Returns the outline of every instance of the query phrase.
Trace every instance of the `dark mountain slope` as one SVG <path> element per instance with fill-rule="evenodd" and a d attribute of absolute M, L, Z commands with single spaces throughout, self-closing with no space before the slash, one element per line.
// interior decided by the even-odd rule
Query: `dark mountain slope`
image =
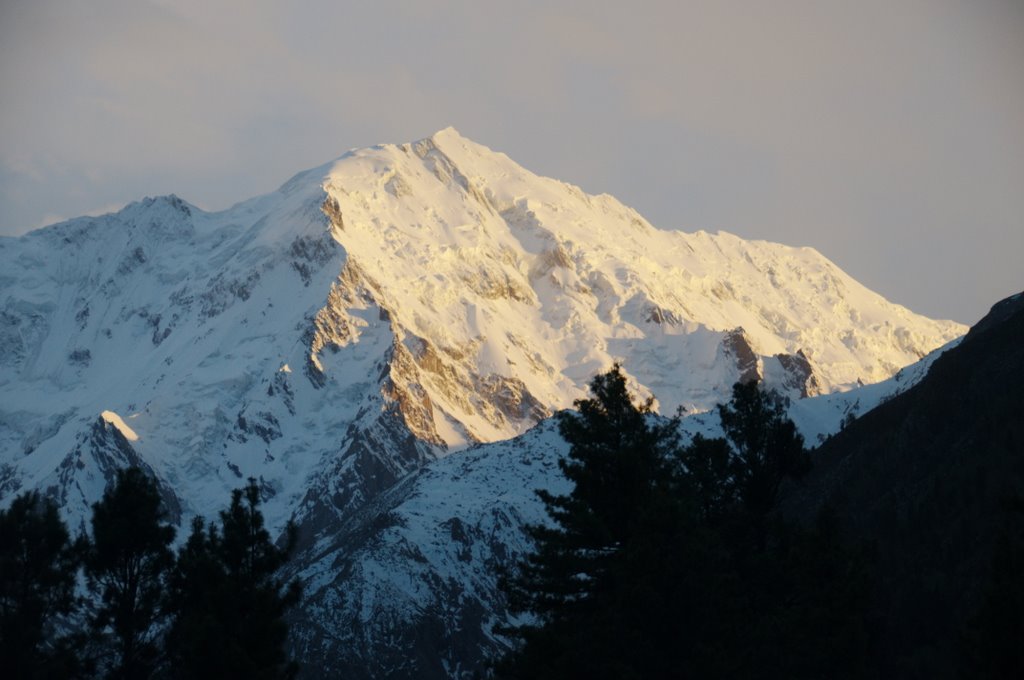
<path fill-rule="evenodd" d="M 885 677 L 954 677 L 974 674 L 967 660 L 980 655 L 976 616 L 986 597 L 990 596 L 996 544 L 1017 555 L 1024 513 L 1010 509 L 1024 499 L 1024 293 L 999 302 L 970 332 L 960 344 L 937 359 L 926 378 L 911 389 L 874 409 L 822 445 L 815 455 L 815 469 L 807 483 L 790 498 L 789 509 L 806 517 L 823 504 L 834 506 L 852 529 L 872 542 L 877 554 L 876 610 L 880 672 Z M 1014 575 L 1018 594 L 1024 573 Z M 1021 612 L 1010 623 L 1020 629 Z"/>

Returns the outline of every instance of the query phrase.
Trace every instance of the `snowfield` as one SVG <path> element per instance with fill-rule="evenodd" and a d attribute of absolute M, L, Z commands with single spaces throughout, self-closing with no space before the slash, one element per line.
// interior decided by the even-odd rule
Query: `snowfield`
<path fill-rule="evenodd" d="M 508 621 L 496 589 L 496 565 L 507 564 L 525 549 L 522 524 L 544 519 L 532 488 L 561 485 L 556 459 L 565 449 L 547 418 L 582 397 L 592 376 L 621 361 L 639 396 L 655 395 L 662 414 L 686 409 L 685 429 L 715 432 L 713 408 L 739 379 L 756 377 L 792 398 L 792 415 L 811 444 L 837 430 L 845 417 L 865 410 L 920 379 L 936 352 L 966 332 L 961 324 L 924 318 L 869 291 L 816 251 L 718 234 L 657 229 L 617 200 L 534 174 L 449 128 L 418 142 L 355 150 L 325 165 L 298 174 L 276 191 L 217 213 L 206 213 L 176 196 L 146 198 L 111 215 L 78 218 L 0 243 L 0 504 L 31 487 L 56 497 L 71 528 L 82 526 L 117 466 L 139 464 L 156 475 L 175 521 L 216 514 L 249 476 L 260 481 L 272 527 L 294 518 L 303 529 L 303 552 L 295 566 L 308 580 L 311 595 L 300 638 L 304 654 L 354 671 L 376 662 L 374 673 L 445 677 L 468 673 L 503 643 L 494 626 Z M 345 657 L 345 645 L 358 645 L 367 656 Z M 415 661 L 402 660 L 413 644 Z"/>

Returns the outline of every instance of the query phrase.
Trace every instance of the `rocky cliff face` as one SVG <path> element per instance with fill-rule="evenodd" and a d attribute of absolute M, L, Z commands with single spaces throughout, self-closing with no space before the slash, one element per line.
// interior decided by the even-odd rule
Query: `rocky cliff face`
<path fill-rule="evenodd" d="M 381 503 L 422 466 L 477 443 L 508 441 L 584 395 L 589 378 L 619 360 L 642 395 L 656 394 L 662 412 L 702 413 L 724 399 L 737 379 L 757 378 L 791 396 L 798 411 L 803 397 L 821 393 L 833 400 L 804 419 L 810 436 L 826 436 L 855 405 L 838 393 L 860 383 L 876 383 L 963 333 L 962 326 L 923 318 L 866 290 L 813 250 L 743 240 L 731 235 L 660 231 L 610 196 L 592 196 L 571 185 L 537 176 L 449 129 L 417 143 L 366 148 L 295 176 L 277 191 L 217 213 L 205 212 L 174 196 L 146 199 L 108 216 L 70 220 L 0 244 L 0 503 L 19 489 L 40 488 L 59 498 L 71 526 L 81 525 L 117 465 L 140 464 L 153 472 L 185 523 L 192 514 L 214 515 L 248 476 L 260 481 L 272 527 L 294 517 L 303 525 L 306 549 L 355 545 L 338 537 L 339 527 L 386 525 Z M 461 520 L 444 529 L 453 545 L 482 529 Z M 344 583 L 369 582 L 365 569 Z M 519 522 L 509 513 L 487 522 Z"/>
<path fill-rule="evenodd" d="M 550 521 L 535 490 L 543 489 L 557 495 L 571 490 L 557 463 L 569 452 L 551 418 L 526 433 L 511 440 L 475 445 L 425 465 L 370 501 L 348 521 L 324 527 L 315 545 L 307 545 L 295 561 L 292 569 L 307 585 L 305 605 L 293 617 L 294 653 L 306 663 L 305 678 L 332 675 L 354 678 L 473 678 L 509 648 L 501 629 L 523 621 L 508 611 L 500 580 L 533 548 L 525 527 Z M 844 424 L 903 393 L 922 380 L 943 351 L 937 351 L 887 381 L 847 392 L 805 398 L 793 403 L 792 415 L 811 444 L 820 443 Z M 712 411 L 682 418 L 680 431 L 684 441 L 699 433 L 705 436 L 722 436 L 717 414 Z"/>

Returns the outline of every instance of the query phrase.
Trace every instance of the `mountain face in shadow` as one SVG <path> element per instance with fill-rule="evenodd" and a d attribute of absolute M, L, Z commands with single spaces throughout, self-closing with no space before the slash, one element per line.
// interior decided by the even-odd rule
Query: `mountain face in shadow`
<path fill-rule="evenodd" d="M 873 544 L 876 555 L 875 614 L 880 673 L 884 677 L 999 677 L 1020 668 L 1021 658 L 1021 608 L 1013 615 L 1012 599 L 1022 597 L 1024 545 L 1024 293 L 999 302 L 968 334 L 960 344 L 937 359 L 922 382 L 869 412 L 823 444 L 815 454 L 815 469 L 808 481 L 789 498 L 789 511 L 808 517 L 823 504 L 835 507 L 850 528 Z M 1001 621 L 992 608 L 1011 610 Z M 1010 648 L 996 649 L 1004 637 Z"/>

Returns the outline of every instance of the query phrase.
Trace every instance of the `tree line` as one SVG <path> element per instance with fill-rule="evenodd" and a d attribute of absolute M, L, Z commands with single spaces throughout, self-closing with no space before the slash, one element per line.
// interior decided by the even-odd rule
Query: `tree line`
<path fill-rule="evenodd" d="M 952 567 L 922 564 L 923 551 L 894 546 L 883 573 L 875 547 L 847 531 L 829 506 L 806 518 L 782 508 L 788 485 L 810 473 L 811 460 L 781 398 L 753 383 L 734 385 L 731 401 L 718 407 L 723 437 L 680 440 L 678 420 L 655 416 L 651 401 L 637 403 L 629 394 L 626 377 L 617 365 L 591 382 L 591 397 L 558 416 L 559 431 L 571 449 L 560 465 L 574 489 L 564 496 L 539 491 L 551 521 L 528 528 L 536 551 L 504 578 L 508 602 L 521 624 L 505 631 L 515 645 L 488 673 L 499 678 L 807 678 L 941 677 L 934 674 L 888 672 L 885 647 L 899 646 L 906 631 L 888 624 L 877 599 L 893 600 L 892 564 L 944 575 Z M 255 481 L 235 491 L 217 523 L 195 519 L 189 539 L 174 552 L 174 530 L 166 520 L 154 481 L 137 469 L 123 470 L 93 509 L 91 533 L 72 540 L 53 502 L 35 493 L 22 494 L 0 516 L 0 665 L 6 677 L 205 678 L 291 678 L 298 669 L 285 653 L 285 611 L 300 600 L 300 585 L 279 575 L 295 540 L 291 524 L 283 548 L 272 544 L 259 509 L 260 493 Z M 938 659 L 959 659 L 942 677 L 1024 677 L 1024 499 L 1012 497 L 992 555 L 991 576 L 972 584 L 980 593 L 957 635 L 946 640 L 957 652 L 914 661 L 914 668 L 932 668 Z M 949 615 L 930 607 L 914 609 L 913 623 Z M 937 504 L 927 496 L 917 502 L 919 514 L 933 513 Z M 1006 454 L 1020 453 L 1019 445 L 1006 438 Z M 900 540 L 909 542 L 919 532 L 916 524 Z"/>
<path fill-rule="evenodd" d="M 284 651 L 288 632 L 283 614 L 300 600 L 301 590 L 298 580 L 285 580 L 280 574 L 295 542 L 295 526 L 289 523 L 283 548 L 273 544 L 260 510 L 260 491 L 254 479 L 231 495 L 230 504 L 215 523 L 196 517 L 187 540 L 177 551 L 172 549 L 176 532 L 167 519 L 155 481 L 138 468 L 121 469 L 93 508 L 90 531 L 73 539 L 61 519 L 55 502 L 34 491 L 19 495 L 0 516 L 0 664 L 7 678 L 106 678 L 124 680 L 155 678 L 293 678 L 299 669 Z"/>
<path fill-rule="evenodd" d="M 591 381 L 592 398 L 576 401 L 577 411 L 560 413 L 559 428 L 571 451 L 560 467 L 575 486 L 568 495 L 538 492 L 552 521 L 529 528 L 537 549 L 505 580 L 511 608 L 527 621 L 509 632 L 517 643 L 493 671 L 498 678 L 841 678 L 868 677 L 872 624 L 868 607 L 872 559 L 867 547 L 843 533 L 834 513 L 824 510 L 810 523 L 787 521 L 779 511 L 780 490 L 786 482 L 806 475 L 811 461 L 800 434 L 785 414 L 784 400 L 752 383 L 735 385 L 731 402 L 718 407 L 724 438 L 697 437 L 683 446 L 676 419 L 657 419 L 650 402 L 635 404 L 619 366 Z"/>

